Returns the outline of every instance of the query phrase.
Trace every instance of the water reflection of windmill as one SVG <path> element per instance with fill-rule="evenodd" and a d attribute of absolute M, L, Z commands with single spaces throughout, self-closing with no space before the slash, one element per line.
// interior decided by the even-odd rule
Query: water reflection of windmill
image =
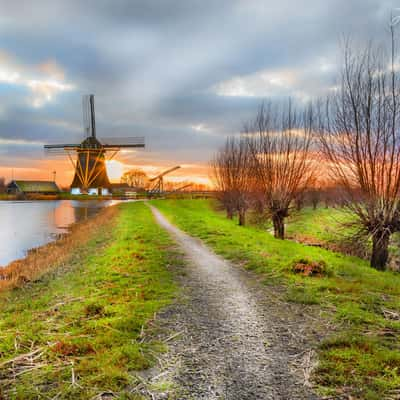
<path fill-rule="evenodd" d="M 65 144 L 45 145 L 45 150 L 52 153 L 66 152 L 74 168 L 75 173 L 71 188 L 71 192 L 75 194 L 83 193 L 98 194 L 108 194 L 111 186 L 107 173 L 106 166 L 106 160 L 111 160 L 122 148 L 144 148 L 144 137 L 109 138 L 97 139 L 96 132 L 95 114 L 94 103 L 94 95 L 88 95 L 83 97 L 83 115 L 85 138 L 80 144 Z"/>

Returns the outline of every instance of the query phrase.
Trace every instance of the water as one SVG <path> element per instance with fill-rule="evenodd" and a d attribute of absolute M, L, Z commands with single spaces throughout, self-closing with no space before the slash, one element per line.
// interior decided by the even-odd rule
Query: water
<path fill-rule="evenodd" d="M 67 231 L 69 225 L 83 220 L 98 213 L 102 208 L 117 203 L 116 201 L 105 201 L 91 200 L 87 201 L 65 200 L 58 200 L 56 201 L 0 201 L 0 267 L 6 265 L 14 260 L 25 257 L 28 250 L 46 244 L 55 239 L 58 235 Z"/>

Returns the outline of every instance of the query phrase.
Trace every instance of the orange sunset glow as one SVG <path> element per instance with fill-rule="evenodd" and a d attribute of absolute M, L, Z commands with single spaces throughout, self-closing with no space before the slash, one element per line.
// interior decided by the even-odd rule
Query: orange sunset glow
<path fill-rule="evenodd" d="M 111 182 L 119 182 L 122 176 L 125 171 L 124 164 L 119 161 L 115 160 L 108 160 L 110 161 L 106 161 L 106 165 L 108 176 Z"/>
<path fill-rule="evenodd" d="M 74 173 L 73 167 L 69 160 L 65 157 L 56 159 L 35 161 L 30 163 L 31 167 L 19 166 L 6 166 L 0 167 L 0 177 L 4 177 L 7 182 L 13 179 L 46 180 L 53 180 L 53 171 L 56 171 L 56 182 L 62 187 L 68 188 L 72 181 Z M 137 161 L 133 158 L 131 164 L 128 159 L 122 160 L 114 159 L 106 162 L 107 171 L 109 178 L 112 183 L 118 183 L 124 173 L 132 169 L 142 169 L 149 177 L 153 177 L 177 163 L 173 161 L 164 162 L 161 164 L 137 164 L 133 162 Z M 208 165 L 196 164 L 181 164 L 181 168 L 167 176 L 166 181 L 175 183 L 186 182 L 191 182 L 212 187 L 212 183 L 209 177 L 209 170 Z"/>

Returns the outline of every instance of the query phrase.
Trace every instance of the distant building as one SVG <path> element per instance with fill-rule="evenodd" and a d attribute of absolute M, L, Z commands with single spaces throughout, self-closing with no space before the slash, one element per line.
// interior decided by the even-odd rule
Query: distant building
<path fill-rule="evenodd" d="M 54 181 L 41 181 L 19 180 L 12 180 L 7 186 L 7 193 L 12 194 L 57 194 L 61 191 Z"/>
<path fill-rule="evenodd" d="M 113 194 L 114 195 L 118 196 L 131 197 L 136 197 L 137 193 L 141 191 L 140 189 L 133 187 L 132 187 L 125 183 L 112 183 L 111 186 L 111 190 Z"/>

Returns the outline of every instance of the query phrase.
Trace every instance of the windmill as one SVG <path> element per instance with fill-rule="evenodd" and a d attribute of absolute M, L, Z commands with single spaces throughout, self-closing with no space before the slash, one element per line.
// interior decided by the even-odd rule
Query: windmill
<path fill-rule="evenodd" d="M 97 193 L 107 194 L 111 186 L 107 173 L 106 166 L 106 160 L 111 160 L 123 148 L 145 148 L 144 137 L 116 138 L 105 138 L 99 139 L 96 135 L 96 129 L 94 99 L 94 95 L 87 95 L 83 97 L 83 122 L 85 135 L 85 139 L 79 144 L 51 144 L 43 146 L 46 151 L 54 154 L 67 153 L 68 157 L 72 164 L 75 172 L 71 187 L 73 193 Z"/>
<path fill-rule="evenodd" d="M 163 180 L 164 176 L 182 167 L 178 166 L 175 166 L 161 173 L 155 177 L 154 177 L 148 180 L 151 182 L 156 182 L 150 190 L 150 193 L 156 193 L 160 194 L 165 191 L 164 190 L 164 182 Z"/>

